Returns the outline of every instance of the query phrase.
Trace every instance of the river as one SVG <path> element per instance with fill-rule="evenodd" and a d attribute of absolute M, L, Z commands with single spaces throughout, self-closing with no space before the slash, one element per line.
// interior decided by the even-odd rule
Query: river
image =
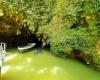
<path fill-rule="evenodd" d="M 97 71 L 90 68 L 86 65 L 77 60 L 73 59 L 56 57 L 57 56 L 52 55 L 52 52 L 48 51 L 50 50 L 42 49 L 35 49 L 25 53 L 21 53 L 19 52 L 15 49 L 12 49 L 7 51 L 7 54 L 5 58 L 5 62 L 2 68 L 1 75 L 1 80 L 100 80 L 100 72 Z"/>

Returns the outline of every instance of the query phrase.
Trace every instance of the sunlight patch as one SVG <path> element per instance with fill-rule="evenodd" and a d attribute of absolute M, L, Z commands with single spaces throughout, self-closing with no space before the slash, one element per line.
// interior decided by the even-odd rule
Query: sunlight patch
<path fill-rule="evenodd" d="M 59 67 L 53 67 L 55 68 L 51 69 L 51 72 L 54 74 L 58 74 L 62 69 Z"/>
<path fill-rule="evenodd" d="M 7 72 L 11 66 L 7 65 L 9 66 L 5 66 L 1 68 L 1 74 L 3 74 Z"/>
<path fill-rule="evenodd" d="M 43 68 L 39 70 L 37 70 L 39 71 L 36 73 L 41 74 L 45 73 L 45 71 L 49 68 Z"/>
<path fill-rule="evenodd" d="M 32 58 L 26 58 L 26 60 L 29 64 L 30 63 L 32 62 Z"/>
<path fill-rule="evenodd" d="M 14 58 L 18 55 L 16 54 L 15 54 L 5 57 L 5 62 Z"/>

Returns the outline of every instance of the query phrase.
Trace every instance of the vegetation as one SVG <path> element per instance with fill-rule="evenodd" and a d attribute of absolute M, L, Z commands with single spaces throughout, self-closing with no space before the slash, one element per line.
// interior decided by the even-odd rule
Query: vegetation
<path fill-rule="evenodd" d="M 12 37 L 13 36 L 17 36 L 22 35 L 27 38 L 29 36 L 32 34 L 34 34 L 38 39 L 38 40 L 42 42 L 42 46 L 45 47 L 45 46 L 50 44 L 50 48 L 57 56 L 61 56 L 65 57 L 67 56 L 71 57 L 75 57 L 85 61 L 86 63 L 91 65 L 100 69 L 100 45 L 99 47 L 100 41 L 100 0 L 4 0 L 0 2 L 0 18 L 1 22 L 0 23 L 1 24 L 0 29 L 1 37 L 4 33 L 5 35 L 5 37 L 11 36 L 11 40 L 12 39 L 11 43 L 16 39 Z M 21 39 L 18 38 L 17 42 L 21 40 Z"/>

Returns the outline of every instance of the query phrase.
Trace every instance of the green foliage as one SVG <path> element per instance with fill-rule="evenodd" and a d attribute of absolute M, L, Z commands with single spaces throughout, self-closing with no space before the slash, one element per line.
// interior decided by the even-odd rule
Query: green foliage
<path fill-rule="evenodd" d="M 97 41 L 100 40 L 100 0 L 3 0 L 0 4 L 1 5 L 0 10 L 0 15 L 3 16 L 3 20 L 8 24 L 12 25 L 11 21 L 12 22 L 14 23 L 16 30 L 16 34 L 20 35 L 20 30 L 22 27 L 23 26 L 29 28 L 30 31 L 31 29 L 31 33 L 35 34 L 43 43 L 47 45 L 48 40 L 49 42 L 51 50 L 57 55 L 60 56 L 66 55 L 67 56 L 71 56 L 72 54 L 73 49 L 76 49 L 83 52 L 85 54 L 89 54 L 94 56 L 93 57 L 94 63 L 98 63 L 100 62 L 96 61 L 95 57 L 99 59 L 98 60 L 100 59 L 97 55 L 96 56 L 93 54 L 96 54 L 96 45 Z M 2 12 L 3 10 L 4 12 L 4 13 Z"/>
<path fill-rule="evenodd" d="M 96 44 L 98 40 L 100 40 L 99 30 L 100 24 L 100 13 L 98 12 L 100 7 L 99 5 L 100 5 L 98 1 L 100 0 L 93 1 L 87 0 L 70 0 L 72 1 L 64 0 L 60 0 L 56 2 L 56 7 L 54 8 L 53 17 L 49 26 L 50 27 L 49 29 L 48 36 L 49 34 L 51 38 L 50 41 L 51 49 L 56 55 L 61 56 L 65 55 L 69 56 L 73 54 L 72 53 L 73 49 L 79 50 L 80 51 L 87 55 L 88 54 L 93 56 L 93 57 L 90 57 L 90 59 L 87 57 L 84 58 L 86 59 L 85 61 L 91 60 L 92 59 L 94 63 L 99 64 L 99 61 L 95 61 L 95 57 L 96 59 L 100 59 L 99 56 L 94 57 L 94 56 L 94 54 L 97 54 L 96 49 Z M 86 63 L 88 63 L 87 61 Z"/>

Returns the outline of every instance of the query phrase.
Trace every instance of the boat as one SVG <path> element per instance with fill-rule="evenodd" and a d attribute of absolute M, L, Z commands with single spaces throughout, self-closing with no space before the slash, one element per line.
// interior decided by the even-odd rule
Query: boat
<path fill-rule="evenodd" d="M 20 52 L 24 52 L 29 50 L 33 48 L 36 44 L 37 43 L 29 43 L 22 45 L 18 46 L 18 51 Z"/>

